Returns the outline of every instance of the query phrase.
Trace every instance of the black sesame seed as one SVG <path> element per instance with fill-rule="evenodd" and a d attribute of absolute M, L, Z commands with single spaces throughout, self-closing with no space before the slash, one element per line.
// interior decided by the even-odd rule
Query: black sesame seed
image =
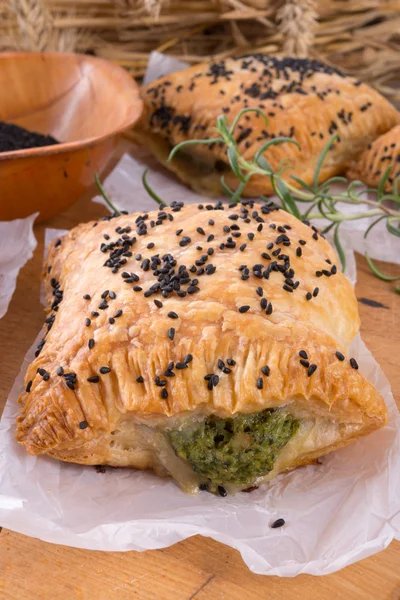
<path fill-rule="evenodd" d="M 133 291 L 138 292 L 142 291 L 144 289 L 141 287 L 136 285 L 133 287 Z"/>
<path fill-rule="evenodd" d="M 350 364 L 352 368 L 357 370 L 359 367 L 357 362 L 354 358 L 350 358 Z"/>
<path fill-rule="evenodd" d="M 174 339 L 175 333 L 175 329 L 171 327 L 171 328 L 168 329 L 168 336 L 171 341 Z"/>
<path fill-rule="evenodd" d="M 258 296 L 262 297 L 263 295 L 263 289 L 260 285 L 258 288 L 257 286 L 256 292 L 258 295 Z"/>
<path fill-rule="evenodd" d="M 167 399 L 168 397 L 168 393 L 167 389 L 163 388 L 165 389 L 162 389 L 160 395 L 162 399 Z"/>
<path fill-rule="evenodd" d="M 317 286 L 313 291 L 313 297 L 317 297 L 319 293 L 319 289 Z"/>
<path fill-rule="evenodd" d="M 28 393 L 31 391 L 32 383 L 33 383 L 31 379 L 27 384 L 25 391 Z"/>
<path fill-rule="evenodd" d="M 177 313 L 173 312 L 175 311 L 170 311 L 167 316 L 172 319 L 176 319 L 179 318 Z"/>
<path fill-rule="evenodd" d="M 183 362 L 180 361 L 176 363 L 175 368 L 178 370 L 182 370 L 188 368 L 187 364 Z"/>
<path fill-rule="evenodd" d="M 149 242 L 151 243 L 147 244 L 147 249 L 151 249 L 154 248 L 155 244 L 153 242 Z"/>
<path fill-rule="evenodd" d="M 254 233 L 249 233 L 247 234 L 249 239 L 250 240 L 252 240 L 250 241 L 254 240 Z"/>
<path fill-rule="evenodd" d="M 109 298 L 112 299 L 116 299 L 116 297 L 117 297 L 115 292 L 114 291 L 110 291 L 109 294 Z"/>
<path fill-rule="evenodd" d="M 285 525 L 285 520 L 282 518 L 278 519 L 271 525 L 271 528 L 279 528 Z"/>
<path fill-rule="evenodd" d="M 299 257 L 303 256 L 302 255 L 302 251 L 301 247 L 298 247 L 296 250 L 296 255 Z"/>
<path fill-rule="evenodd" d="M 225 488 L 223 486 L 219 485 L 218 484 L 217 489 L 219 496 L 224 497 L 228 496 L 227 495 L 227 492 Z"/>
<path fill-rule="evenodd" d="M 229 366 L 234 366 L 236 365 L 236 361 L 233 359 L 227 359 L 227 361 L 226 361 Z"/>
<path fill-rule="evenodd" d="M 263 297 L 260 302 L 260 305 L 263 310 L 265 310 L 267 308 L 268 304 L 267 299 L 264 297 Z"/>
<path fill-rule="evenodd" d="M 267 307 L 266 312 L 267 315 L 271 315 L 273 311 L 273 307 L 271 302 L 269 302 Z"/>
<path fill-rule="evenodd" d="M 309 300 L 307 301 L 311 300 L 312 296 L 313 295 L 309 292 L 307 292 L 306 295 L 306 300 Z"/>
<path fill-rule="evenodd" d="M 163 307 L 163 303 L 160 301 L 156 299 L 155 301 L 154 299 L 154 303 L 158 308 L 162 308 Z"/>
<path fill-rule="evenodd" d="M 83 430 L 84 429 L 85 429 L 89 426 L 87 421 L 84 420 L 79 423 L 79 428 Z"/>
<path fill-rule="evenodd" d="M 190 363 L 193 360 L 193 356 L 191 354 L 187 354 L 185 357 L 183 362 L 186 364 Z"/>
<path fill-rule="evenodd" d="M 108 320 L 110 324 L 114 324 L 115 322 L 115 318 L 111 317 L 108 319 Z"/>
<path fill-rule="evenodd" d="M 263 381 L 262 377 L 261 377 L 257 379 L 257 388 L 261 390 L 262 388 L 263 390 Z"/>
<path fill-rule="evenodd" d="M 270 374 L 270 367 L 266 365 L 261 368 L 261 372 L 266 376 L 269 376 Z"/>
<path fill-rule="evenodd" d="M 88 378 L 87 377 L 87 381 L 93 383 L 98 383 L 100 381 L 100 377 L 98 376 L 92 376 Z"/>
<path fill-rule="evenodd" d="M 200 227 L 199 226 L 196 230 L 199 234 L 204 235 L 205 235 L 204 229 Z"/>
<path fill-rule="evenodd" d="M 92 349 L 93 348 L 95 344 L 95 341 L 92 337 L 90 340 L 89 338 L 88 345 L 89 349 Z"/>
<path fill-rule="evenodd" d="M 99 371 L 102 374 L 106 374 L 110 372 L 112 370 L 108 367 L 104 366 L 100 368 Z"/>
<path fill-rule="evenodd" d="M 73 381 L 69 380 L 66 380 L 66 384 L 69 389 L 74 390 L 75 390 L 75 386 Z"/>
<path fill-rule="evenodd" d="M 85 323 L 86 326 L 90 326 L 91 325 L 91 321 L 90 318 L 86 318 Z"/>
<path fill-rule="evenodd" d="M 57 370 L 56 373 L 58 376 L 62 376 L 64 375 L 64 371 L 63 367 L 60 366 Z"/>
<path fill-rule="evenodd" d="M 184 236 L 179 242 L 179 246 L 183 247 L 189 245 L 187 244 L 191 243 L 191 238 L 186 236 Z"/>
<path fill-rule="evenodd" d="M 105 299 L 108 295 L 109 294 L 109 290 L 105 290 L 101 295 L 101 298 Z"/>
<path fill-rule="evenodd" d="M 315 364 L 311 364 L 308 369 L 307 374 L 310 378 L 311 377 L 313 373 L 317 370 L 317 365 Z"/>
<path fill-rule="evenodd" d="M 339 361 L 343 361 L 345 360 L 345 356 L 341 353 L 342 352 L 336 351 L 336 357 L 337 357 Z"/>
<path fill-rule="evenodd" d="M 310 364 L 308 360 L 302 359 L 299 361 L 302 366 L 308 369 L 310 366 Z"/>
<path fill-rule="evenodd" d="M 300 357 L 307 360 L 308 358 L 307 352 L 304 350 L 300 350 L 302 351 L 298 351 L 300 352 L 298 353 Z"/>
<path fill-rule="evenodd" d="M 250 306 L 246 305 L 242 305 L 244 306 L 239 307 L 239 309 L 238 309 L 240 313 L 246 313 L 250 308 Z"/>
<path fill-rule="evenodd" d="M 99 305 L 98 308 L 102 310 L 104 310 L 108 308 L 108 305 L 105 299 L 103 299 Z"/>
<path fill-rule="evenodd" d="M 92 299 L 90 298 L 92 297 L 88 294 L 84 294 L 83 297 L 83 299 L 88 300 Z"/>
<path fill-rule="evenodd" d="M 142 376 L 138 376 L 137 378 L 136 376 L 136 382 L 140 383 L 144 383 L 144 378 Z"/>

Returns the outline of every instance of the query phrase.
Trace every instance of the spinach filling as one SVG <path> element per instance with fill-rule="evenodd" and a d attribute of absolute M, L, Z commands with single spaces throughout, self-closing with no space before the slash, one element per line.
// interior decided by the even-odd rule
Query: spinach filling
<path fill-rule="evenodd" d="M 201 480 L 216 485 L 221 484 L 248 485 L 254 482 L 257 478 L 266 474 L 273 469 L 278 454 L 297 431 L 300 422 L 290 415 L 278 409 L 269 409 L 258 413 L 248 414 L 240 414 L 236 417 L 223 419 L 212 415 L 199 422 L 190 425 L 180 430 L 173 430 L 168 433 L 173 449 L 179 457 L 188 461 Z"/>

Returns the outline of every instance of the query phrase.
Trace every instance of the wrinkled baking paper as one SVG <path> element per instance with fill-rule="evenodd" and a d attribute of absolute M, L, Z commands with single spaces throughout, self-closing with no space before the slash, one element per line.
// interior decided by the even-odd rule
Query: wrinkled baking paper
<path fill-rule="evenodd" d="M 254 573 L 283 576 L 292 576 L 302 573 L 321 575 L 333 572 L 383 549 L 395 538 L 400 539 L 400 418 L 387 379 L 359 336 L 354 340 L 351 355 L 356 357 L 362 371 L 384 396 L 389 410 L 389 421 L 386 427 L 321 460 L 322 464 L 305 467 L 280 477 L 250 494 L 246 493 L 220 498 L 204 492 L 194 496 L 183 494 L 172 480 L 159 478 L 150 472 L 107 468 L 104 474 L 97 473 L 94 468 L 62 463 L 47 457 L 31 457 L 14 440 L 14 423 L 17 412 L 16 400 L 23 387 L 23 375 L 33 355 L 39 336 L 26 357 L 9 397 L 0 425 L 0 525 L 50 542 L 84 548 L 111 551 L 141 550 L 162 548 L 196 534 L 210 537 L 239 550 L 245 562 Z M 143 174 L 140 164 L 126 154 L 121 161 L 117 179 L 115 170 L 105 183 L 118 207 L 130 210 L 150 210 L 155 204 L 144 192 L 136 174 Z M 172 199 L 199 202 L 199 196 L 181 186 L 163 170 L 148 176 L 168 202 Z M 349 265 L 347 275 L 355 282 L 355 264 L 349 236 L 344 235 L 343 244 Z M 286 524 L 280 529 L 270 529 L 276 518 L 285 518 Z M 46 240 L 61 234 L 52 230 Z M 142 164 L 150 164 L 152 159 L 146 156 Z"/>
<path fill-rule="evenodd" d="M 37 244 L 33 231 L 33 224 L 39 213 L 36 213 L 26 218 L 0 222 L 0 318 L 6 314 L 11 299 L 16 287 L 16 283 L 19 271 L 32 256 Z"/>

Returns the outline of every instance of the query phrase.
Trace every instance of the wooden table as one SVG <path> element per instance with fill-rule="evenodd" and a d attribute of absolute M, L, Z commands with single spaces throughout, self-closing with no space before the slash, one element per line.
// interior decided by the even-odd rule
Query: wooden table
<path fill-rule="evenodd" d="M 0 599 L 5 600 L 127 600 L 134 599 L 153 600 L 242 600 L 247 599 L 292 600 L 400 600 L 400 543 L 394 542 L 385 551 L 329 576 L 317 577 L 304 575 L 291 579 L 253 575 L 244 564 L 238 552 L 212 540 L 196 536 L 166 549 L 139 553 L 133 551 L 124 553 L 88 551 L 49 544 L 4 529 L 0 535 Z M 6 316 L 0 322 L 0 337 L 3 347 L 0 365 L 0 413 L 27 349 L 31 345 L 43 322 L 43 310 L 39 300 L 39 281 L 42 262 L 44 231 L 45 227 L 70 228 L 82 221 L 98 218 L 106 210 L 84 199 L 67 211 L 47 223 L 36 226 L 35 231 L 38 243 L 34 256 L 20 272 L 17 288 Z M 357 298 L 370 299 L 383 304 L 385 308 L 369 306 L 360 301 L 363 338 L 390 379 L 395 397 L 400 402 L 400 375 L 399 362 L 400 340 L 400 297 L 393 292 L 392 286 L 375 278 L 370 274 L 364 258 L 357 256 L 358 271 Z M 387 271 L 394 274 L 399 267 L 384 265 Z"/>

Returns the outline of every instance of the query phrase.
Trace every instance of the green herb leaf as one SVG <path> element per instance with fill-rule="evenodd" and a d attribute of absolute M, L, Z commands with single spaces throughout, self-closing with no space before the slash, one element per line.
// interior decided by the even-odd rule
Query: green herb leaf
<path fill-rule="evenodd" d="M 324 162 L 327 154 L 331 147 L 332 147 L 338 136 L 336 134 L 332 136 L 332 137 L 328 142 L 319 157 L 317 163 L 314 174 L 313 183 L 313 187 L 316 191 L 318 184 L 321 169 Z"/>
<path fill-rule="evenodd" d="M 340 223 L 338 223 L 335 228 L 334 233 L 334 242 L 342 267 L 342 271 L 345 272 L 346 268 L 346 259 L 344 251 L 339 238 L 339 229 Z"/>
<path fill-rule="evenodd" d="M 106 193 L 100 181 L 99 176 L 97 172 L 95 172 L 94 175 L 95 182 L 98 189 L 103 198 L 113 213 L 119 216 L 121 215 L 121 213 L 114 205 Z"/>
<path fill-rule="evenodd" d="M 381 271 L 380 270 L 373 262 L 370 257 L 366 254 L 365 257 L 368 264 L 372 272 L 380 279 L 384 281 L 391 282 L 396 281 L 400 279 L 400 276 L 391 276 L 387 275 Z"/>
<path fill-rule="evenodd" d="M 278 196 L 285 204 L 289 209 L 288 211 L 296 217 L 301 220 L 301 214 L 287 187 L 285 182 L 281 179 L 277 179 L 273 178 L 275 185 L 275 189 Z"/>
<path fill-rule="evenodd" d="M 220 179 L 220 183 L 223 190 L 226 195 L 231 198 L 234 194 L 234 191 L 229 188 L 224 179 L 224 175 L 222 175 Z"/>
<path fill-rule="evenodd" d="M 171 151 L 166 162 L 170 162 L 179 151 L 183 148 L 194 145 L 208 145 L 212 143 L 221 142 L 221 138 L 209 138 L 211 139 L 188 140 L 182 142 L 176 145 Z"/>
<path fill-rule="evenodd" d="M 384 187 L 389 177 L 390 173 L 392 169 L 392 166 L 389 166 L 386 170 L 379 183 L 379 185 L 377 191 L 378 197 L 380 197 L 383 195 L 384 191 Z"/>
<path fill-rule="evenodd" d="M 395 227 L 391 224 L 394 222 L 399 222 L 400 220 L 400 215 L 399 217 L 393 218 L 389 217 L 386 222 L 386 226 L 389 232 L 398 237 L 400 237 L 400 230 L 399 226 Z"/>
<path fill-rule="evenodd" d="M 147 181 L 147 174 L 149 170 L 148 167 L 144 172 L 142 176 L 142 182 L 145 189 L 151 198 L 152 198 L 161 206 L 168 206 L 154 191 L 150 186 Z"/>
<path fill-rule="evenodd" d="M 376 224 L 377 226 L 377 223 L 384 219 L 388 219 L 386 215 L 383 215 L 370 224 L 364 234 L 364 239 L 366 239 L 369 233 Z"/>
<path fill-rule="evenodd" d="M 237 158 L 237 152 L 235 148 L 233 147 L 229 147 L 227 151 L 227 154 L 230 165 L 235 175 L 240 181 L 245 182 L 245 178 L 243 174 L 240 169 Z"/>

